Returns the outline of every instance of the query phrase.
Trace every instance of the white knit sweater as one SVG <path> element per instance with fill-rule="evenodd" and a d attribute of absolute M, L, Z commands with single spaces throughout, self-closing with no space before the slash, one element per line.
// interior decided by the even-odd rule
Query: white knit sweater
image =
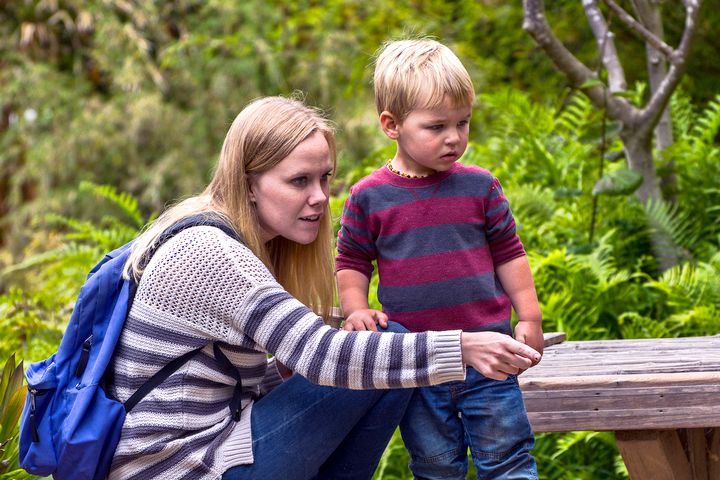
<path fill-rule="evenodd" d="M 359 389 L 420 386 L 464 378 L 459 331 L 431 332 L 410 335 L 339 331 L 323 324 L 320 318 L 284 291 L 261 262 L 250 250 L 215 227 L 199 226 L 182 231 L 159 249 L 145 270 L 114 358 L 115 380 L 110 392 L 124 402 L 151 376 L 171 360 L 202 346 L 206 347 L 146 397 L 127 415 L 109 479 L 219 479 L 229 467 L 253 462 L 251 416 L 252 402 L 282 381 L 273 360 L 268 361 L 266 353 L 272 353 L 284 364 L 315 383 Z M 228 405 L 236 382 L 214 360 L 212 343 L 217 341 L 243 377 L 243 410 L 239 423 L 231 420 Z"/>

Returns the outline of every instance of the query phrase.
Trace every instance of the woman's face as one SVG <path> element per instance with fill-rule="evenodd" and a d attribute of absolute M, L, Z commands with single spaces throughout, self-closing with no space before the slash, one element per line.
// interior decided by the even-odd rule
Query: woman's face
<path fill-rule="evenodd" d="M 333 172 L 333 164 L 328 144 L 322 133 L 316 132 L 305 139 L 283 160 L 271 169 L 258 175 L 252 176 L 250 182 L 251 198 L 257 209 L 263 240 L 267 242 L 278 236 L 302 244 L 312 243 L 317 236 L 321 218 L 325 214 L 329 196 L 329 178 Z"/>

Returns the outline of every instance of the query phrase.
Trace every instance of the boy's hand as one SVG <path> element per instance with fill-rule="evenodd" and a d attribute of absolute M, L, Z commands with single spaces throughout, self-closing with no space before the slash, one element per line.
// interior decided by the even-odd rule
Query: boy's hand
<path fill-rule="evenodd" d="M 544 338 L 541 323 L 537 321 L 518 321 L 515 328 L 515 339 L 531 347 L 541 354 L 543 353 L 544 343 Z M 533 362 L 533 366 L 537 364 L 539 362 Z"/>
<path fill-rule="evenodd" d="M 343 329 L 349 331 L 362 331 L 366 330 L 373 331 L 377 331 L 376 323 L 385 329 L 387 326 L 388 319 L 387 315 L 380 311 L 372 309 L 361 309 L 355 311 L 346 318 Z"/>

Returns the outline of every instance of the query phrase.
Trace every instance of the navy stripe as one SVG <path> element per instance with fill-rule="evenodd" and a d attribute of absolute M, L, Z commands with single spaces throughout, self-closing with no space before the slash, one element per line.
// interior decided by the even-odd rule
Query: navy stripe
<path fill-rule="evenodd" d="M 284 317 L 282 321 L 274 324 L 274 330 L 268 339 L 266 345 L 266 349 L 270 352 L 276 352 L 280 345 L 286 337 L 289 331 L 296 326 L 297 322 L 306 315 L 312 313 L 306 306 L 299 306 Z"/>
<path fill-rule="evenodd" d="M 416 335 L 415 348 L 415 355 L 416 379 L 418 386 L 425 386 L 430 384 L 429 378 L 428 365 L 427 335 L 426 333 L 421 333 Z"/>
<path fill-rule="evenodd" d="M 373 378 L 378 347 L 381 337 L 381 333 L 371 333 L 367 342 L 364 357 L 365 360 L 362 365 L 362 388 L 367 389 L 372 389 L 375 385 Z"/>
<path fill-rule="evenodd" d="M 146 413 L 167 414 L 170 412 L 180 412 L 191 415 L 206 416 L 220 412 L 227 409 L 229 405 L 229 401 L 232 395 L 232 387 L 227 387 L 228 393 L 226 398 L 211 402 L 192 401 L 188 399 L 184 400 L 163 400 L 155 401 L 150 398 L 143 399 L 132 411 L 133 415 L 142 412 Z"/>
<path fill-rule="evenodd" d="M 428 255 L 483 247 L 486 243 L 484 225 L 479 223 L 468 223 L 466 224 L 442 224 L 416 228 L 398 233 L 381 235 L 377 240 L 377 248 L 382 254 L 382 258 L 390 260 L 397 259 L 405 259 Z"/>
<path fill-rule="evenodd" d="M 269 311 L 281 303 L 292 298 L 286 291 L 277 291 L 276 292 L 263 296 L 258 304 L 252 311 L 249 316 L 245 321 L 243 327 L 243 332 L 251 338 L 255 339 L 257 331 L 265 319 Z"/>
<path fill-rule="evenodd" d="M 362 211 L 371 214 L 396 206 L 400 206 L 417 201 L 418 199 L 439 198 L 470 197 L 483 198 L 490 190 L 495 179 L 489 174 L 485 172 L 470 172 L 464 171 L 446 178 L 441 183 L 418 188 L 401 187 L 386 183 L 367 187 L 354 193 L 353 202 L 361 206 Z M 352 217 L 361 219 L 356 216 Z"/>
<path fill-rule="evenodd" d="M 314 353 L 316 353 L 312 359 L 307 372 L 306 378 L 313 383 L 319 383 L 322 368 L 323 364 L 326 360 L 326 354 L 337 331 L 329 328 L 323 335 Z"/>
<path fill-rule="evenodd" d="M 397 312 L 409 312 L 455 306 L 476 301 L 491 300 L 505 294 L 496 278 L 494 272 L 490 272 L 474 276 L 465 277 L 417 285 L 401 286 L 381 286 L 378 290 L 378 298 L 381 303 L 388 311 Z M 452 295 L 438 295 L 438 292 L 452 292 Z"/>
<path fill-rule="evenodd" d="M 463 329 L 466 331 L 473 331 L 471 332 L 480 331 L 492 331 L 501 333 L 513 336 L 511 324 L 508 318 L 508 321 L 495 322 L 477 326 L 473 328 Z"/>
<path fill-rule="evenodd" d="M 403 364 L 403 342 L 404 334 L 393 334 L 391 339 L 390 360 L 388 375 L 388 385 L 391 387 L 402 387 L 401 375 Z"/>
<path fill-rule="evenodd" d="M 187 350 L 193 350 L 207 343 L 207 340 L 196 336 L 183 335 L 179 329 L 167 329 L 155 324 L 148 324 L 140 320 L 134 315 L 130 316 L 124 327 L 125 330 L 148 338 L 154 338 L 161 339 L 165 342 L 188 347 Z"/>
<path fill-rule="evenodd" d="M 319 319 L 303 332 L 304 340 L 297 342 L 286 361 L 280 361 L 292 369 L 296 369 L 297 365 L 304 354 L 307 340 L 316 334 L 324 325 Z"/>
<path fill-rule="evenodd" d="M 349 384 L 349 370 L 352 357 L 352 353 L 357 335 L 358 334 L 347 334 L 341 345 L 336 368 L 334 384 L 340 387 L 347 387 Z"/>

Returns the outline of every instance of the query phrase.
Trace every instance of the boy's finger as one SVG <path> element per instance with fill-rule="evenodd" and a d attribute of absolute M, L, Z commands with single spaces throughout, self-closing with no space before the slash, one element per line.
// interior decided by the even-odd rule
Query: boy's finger
<path fill-rule="evenodd" d="M 539 362 L 542 356 L 535 350 L 531 347 L 527 345 L 520 343 L 519 347 L 515 353 L 518 356 L 529 360 L 532 362 Z"/>
<path fill-rule="evenodd" d="M 388 319 L 387 315 L 380 313 L 378 316 L 378 322 L 383 328 L 387 328 L 388 324 Z"/>

